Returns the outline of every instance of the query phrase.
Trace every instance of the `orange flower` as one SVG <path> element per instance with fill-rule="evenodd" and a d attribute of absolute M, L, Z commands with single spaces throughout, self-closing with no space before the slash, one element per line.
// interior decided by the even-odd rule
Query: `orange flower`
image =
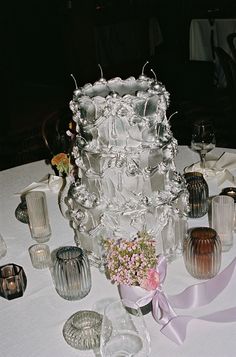
<path fill-rule="evenodd" d="M 69 158 L 67 154 L 63 153 L 60 153 L 56 155 L 51 159 L 51 163 L 52 165 L 57 167 L 57 169 L 60 173 L 64 173 L 68 174 L 69 170 Z"/>

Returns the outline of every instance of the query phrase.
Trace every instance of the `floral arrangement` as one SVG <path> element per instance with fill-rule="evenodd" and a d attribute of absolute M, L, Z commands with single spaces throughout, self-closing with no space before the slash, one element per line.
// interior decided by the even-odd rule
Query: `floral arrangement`
<path fill-rule="evenodd" d="M 159 273 L 156 271 L 157 259 L 155 248 L 155 241 L 151 238 L 147 232 L 139 232 L 136 237 L 132 240 L 118 239 L 120 240 L 112 239 L 108 239 L 104 240 L 104 246 L 106 253 L 107 268 L 109 276 L 112 282 L 118 284 L 122 284 L 130 286 L 139 286 L 147 290 L 153 290 L 157 288 L 159 284 Z"/>
<path fill-rule="evenodd" d="M 65 153 L 60 153 L 56 155 L 51 159 L 51 164 L 56 167 L 60 174 L 63 174 L 68 175 L 70 170 L 70 161 L 69 156 Z"/>
<path fill-rule="evenodd" d="M 51 160 L 52 167 L 53 166 L 55 166 L 59 173 L 64 176 L 68 176 L 69 174 L 74 177 L 75 172 L 73 163 L 71 159 L 71 156 L 68 149 L 68 153 L 62 152 L 55 155 Z M 72 120 L 69 124 L 69 128 L 66 132 L 67 136 L 69 137 L 71 142 L 74 140 L 75 136 L 75 127 L 74 129 L 75 124 Z"/>

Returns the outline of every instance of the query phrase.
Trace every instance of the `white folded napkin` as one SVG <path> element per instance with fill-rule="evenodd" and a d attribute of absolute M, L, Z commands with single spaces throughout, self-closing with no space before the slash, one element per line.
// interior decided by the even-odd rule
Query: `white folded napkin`
<path fill-rule="evenodd" d="M 203 173 L 204 177 L 208 179 L 213 178 L 217 178 L 218 184 L 220 186 L 223 182 L 228 181 L 235 185 L 236 183 L 235 177 L 233 173 L 236 169 L 236 154 L 234 153 L 224 152 L 220 157 L 214 160 L 212 160 L 206 161 L 205 169 L 201 168 L 201 164 L 200 161 L 189 166 L 184 168 L 184 173 L 197 171 Z"/>
<path fill-rule="evenodd" d="M 24 188 L 15 194 L 17 195 L 21 195 L 25 194 L 29 191 L 36 190 L 45 191 L 49 190 L 55 193 L 58 193 L 63 183 L 63 178 L 55 175 L 49 174 L 45 176 L 37 182 L 34 182 Z"/>

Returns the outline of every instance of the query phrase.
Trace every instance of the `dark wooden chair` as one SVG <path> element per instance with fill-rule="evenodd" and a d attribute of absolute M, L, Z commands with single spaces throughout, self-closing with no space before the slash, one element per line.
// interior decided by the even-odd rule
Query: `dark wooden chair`
<path fill-rule="evenodd" d="M 215 47 L 215 52 L 220 64 L 221 65 L 225 75 L 226 83 L 226 90 L 230 100 L 230 102 L 234 110 L 236 109 L 236 63 L 233 59 L 226 51 L 219 47 Z"/>
<path fill-rule="evenodd" d="M 227 41 L 232 54 L 232 56 L 235 62 L 236 60 L 236 44 L 235 46 L 236 42 L 236 33 L 232 33 L 227 36 Z"/>
<path fill-rule="evenodd" d="M 71 143 L 70 137 L 66 133 L 69 128 L 69 125 L 72 120 L 72 112 L 67 108 L 63 108 L 53 112 L 48 115 L 43 121 L 41 131 L 42 135 L 45 145 L 48 150 L 48 159 L 51 159 L 55 155 L 62 152 L 68 153 Z"/>

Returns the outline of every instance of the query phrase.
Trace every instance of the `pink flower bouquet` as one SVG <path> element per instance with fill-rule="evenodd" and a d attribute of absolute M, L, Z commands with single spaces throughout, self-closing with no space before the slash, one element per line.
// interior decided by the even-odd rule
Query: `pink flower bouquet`
<path fill-rule="evenodd" d="M 139 232 L 137 236 L 133 240 L 118 239 L 120 240 L 110 239 L 104 240 L 104 245 L 106 252 L 107 269 L 109 277 L 113 283 L 131 286 L 139 286 L 149 291 L 157 288 L 159 284 L 159 273 L 156 271 L 157 259 L 155 248 L 155 240 L 150 237 L 146 232 Z"/>

